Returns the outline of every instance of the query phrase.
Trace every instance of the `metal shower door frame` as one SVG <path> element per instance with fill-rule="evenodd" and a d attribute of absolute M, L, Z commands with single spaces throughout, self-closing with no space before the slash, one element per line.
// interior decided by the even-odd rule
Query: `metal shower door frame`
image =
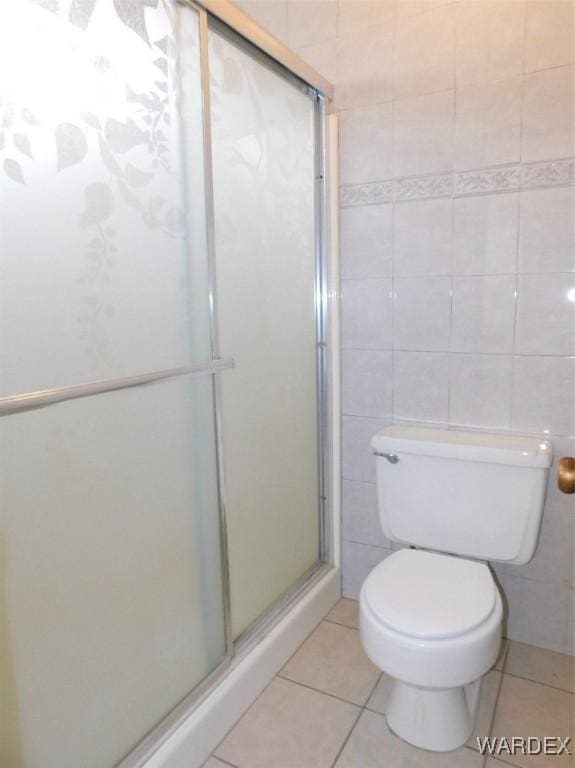
<path fill-rule="evenodd" d="M 232 668 L 233 663 L 244 657 L 296 602 L 332 568 L 333 559 L 332 500 L 328 491 L 332 486 L 332 470 L 330 403 L 330 367 L 328 295 L 328 249 L 326 159 L 327 153 L 326 104 L 331 94 L 331 86 L 292 52 L 253 23 L 246 23 L 246 16 L 225 0 L 178 0 L 179 4 L 194 10 L 199 16 L 204 148 L 204 170 L 211 343 L 213 360 L 211 369 L 214 399 L 219 506 L 219 516 L 226 654 L 215 669 L 186 695 L 184 699 L 118 764 L 117 768 L 138 768 L 144 764 L 206 698 Z M 314 195 L 315 303 L 317 391 L 318 476 L 319 480 L 318 518 L 320 543 L 317 562 L 235 641 L 232 636 L 230 583 L 226 513 L 226 495 L 221 385 L 218 374 L 222 368 L 233 368 L 233 360 L 219 358 L 218 308 L 216 278 L 214 194 L 213 189 L 209 58 L 208 35 L 212 27 L 230 38 L 252 56 L 297 86 L 314 101 Z"/>

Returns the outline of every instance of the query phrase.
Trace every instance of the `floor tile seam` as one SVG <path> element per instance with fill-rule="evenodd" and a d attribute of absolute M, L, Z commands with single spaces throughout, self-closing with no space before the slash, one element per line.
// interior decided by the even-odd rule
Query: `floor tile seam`
<path fill-rule="evenodd" d="M 363 710 L 369 709 L 368 704 L 375 691 L 383 677 L 384 672 L 380 671 L 375 682 L 372 687 L 366 700 L 362 707 Z"/>
<path fill-rule="evenodd" d="M 542 682 L 538 680 L 513 673 L 504 671 L 502 674 L 511 677 L 548 688 L 568 694 L 575 697 L 575 691 L 571 690 L 547 683 Z"/>
<path fill-rule="evenodd" d="M 333 761 L 330 766 L 330 768 L 335 768 L 336 765 L 342 753 L 350 739 L 363 713 L 364 708 L 360 708 L 352 725 L 336 755 Z"/>
<path fill-rule="evenodd" d="M 324 621 L 344 627 L 355 630 L 355 631 L 359 631 L 358 627 L 352 626 L 353 625 L 343 623 L 343 622 L 332 619 L 326 617 L 321 621 Z"/>
<path fill-rule="evenodd" d="M 493 734 L 494 728 L 501 691 L 502 686 L 504 679 L 504 669 L 506 661 L 507 655 L 506 656 L 503 665 L 502 669 L 499 674 L 499 682 L 495 699 L 495 701 L 488 729 L 488 734 L 490 738 Z M 487 762 L 487 756 L 484 761 Z"/>
<path fill-rule="evenodd" d="M 229 762 L 229 761 L 217 756 L 214 752 L 211 756 L 212 757 L 225 765 L 230 767 L 231 768 L 240 768 L 239 766 L 233 763 Z"/>
<path fill-rule="evenodd" d="M 279 672 L 269 681 L 249 705 L 247 708 L 242 711 L 240 715 L 229 728 L 221 739 L 216 747 L 212 752 L 212 756 L 213 756 L 220 760 L 224 759 L 217 754 L 217 751 L 235 728 L 275 681 L 276 679 L 280 677 Z M 233 768 L 240 768 L 237 766 L 233 766 Z"/>
<path fill-rule="evenodd" d="M 360 710 L 364 710 L 365 706 L 323 690 L 286 676 L 278 672 L 277 678 L 294 684 L 306 689 L 329 697 L 335 700 L 346 704 L 351 705 Z"/>

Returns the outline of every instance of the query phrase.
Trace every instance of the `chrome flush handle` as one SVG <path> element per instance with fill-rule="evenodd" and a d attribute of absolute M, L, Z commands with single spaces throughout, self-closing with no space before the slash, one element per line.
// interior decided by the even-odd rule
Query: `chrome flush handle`
<path fill-rule="evenodd" d="M 396 464 L 399 460 L 399 456 L 393 453 L 374 451 L 374 455 L 380 457 L 386 458 L 391 464 Z"/>

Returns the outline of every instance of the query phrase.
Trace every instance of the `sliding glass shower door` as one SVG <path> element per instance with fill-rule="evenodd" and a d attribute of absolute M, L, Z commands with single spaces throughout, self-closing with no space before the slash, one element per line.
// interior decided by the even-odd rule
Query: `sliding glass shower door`
<path fill-rule="evenodd" d="M 175 0 L 21 0 L 0 5 L 0 408 L 0 768 L 107 768 L 135 763 L 227 667 L 240 640 L 320 565 L 322 480 L 323 286 L 319 262 L 318 141 L 321 116 L 319 95 L 213 19 L 199 5 Z"/>
<path fill-rule="evenodd" d="M 3 4 L 0 13 L 0 70 L 3 76 L 0 110 L 0 255 L 0 765 L 4 768 L 111 768 L 227 657 L 226 639 L 210 320 L 210 288 L 205 207 L 203 106 L 198 12 L 174 3 L 107 2 L 20 2 Z"/>
<path fill-rule="evenodd" d="M 317 94 L 294 77 L 259 54 L 243 40 L 214 23 L 210 33 L 211 113 L 215 227 L 215 245 L 220 351 L 235 358 L 234 374 L 221 380 L 226 485 L 226 502 L 233 636 L 238 637 L 319 561 L 319 510 L 316 288 L 316 205 L 316 122 Z"/>

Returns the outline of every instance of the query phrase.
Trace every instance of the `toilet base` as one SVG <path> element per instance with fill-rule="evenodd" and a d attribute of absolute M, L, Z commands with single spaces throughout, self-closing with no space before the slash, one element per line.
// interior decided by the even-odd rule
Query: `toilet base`
<path fill-rule="evenodd" d="M 481 679 L 465 686 L 445 689 L 417 687 L 394 679 L 387 706 L 386 719 L 390 729 L 405 741 L 418 747 L 434 751 L 448 751 L 453 750 L 465 744 L 473 732 L 479 700 L 481 685 Z"/>

